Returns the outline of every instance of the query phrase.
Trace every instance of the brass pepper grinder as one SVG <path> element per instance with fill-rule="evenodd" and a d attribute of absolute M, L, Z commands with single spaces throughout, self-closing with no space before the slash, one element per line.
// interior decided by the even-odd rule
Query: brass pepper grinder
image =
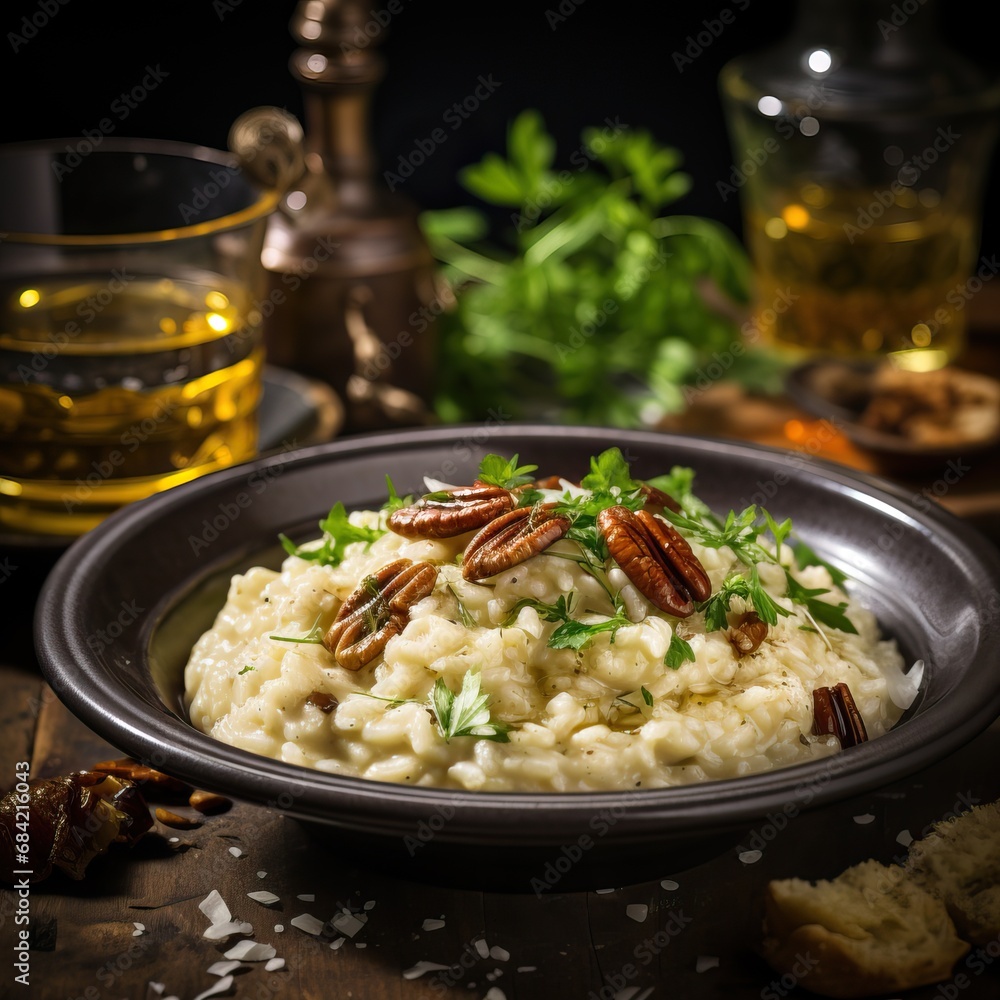
<path fill-rule="evenodd" d="M 433 259 L 417 223 L 417 210 L 409 201 L 382 188 L 373 180 L 375 160 L 367 131 L 372 90 L 384 74 L 384 61 L 361 28 L 372 19 L 366 0 L 303 0 L 291 20 L 291 34 L 303 45 L 291 56 L 291 73 L 303 85 L 306 123 L 305 137 L 296 119 L 277 108 L 258 108 L 244 114 L 233 126 L 229 143 L 251 173 L 272 184 L 279 182 L 285 191 L 279 210 L 271 217 L 261 258 L 269 277 L 268 297 L 260 303 L 268 361 L 328 382 L 346 400 L 345 432 L 352 433 L 425 423 L 430 417 L 436 288 Z M 367 42 L 362 49 L 354 44 L 359 37 Z"/>

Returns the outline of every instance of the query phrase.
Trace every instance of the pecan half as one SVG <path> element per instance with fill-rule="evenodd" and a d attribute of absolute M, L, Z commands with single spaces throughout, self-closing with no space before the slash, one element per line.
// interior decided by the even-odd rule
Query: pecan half
<path fill-rule="evenodd" d="M 571 525 L 569 518 L 553 511 L 554 505 L 549 504 L 515 509 L 495 519 L 480 530 L 468 544 L 463 559 L 463 577 L 470 581 L 481 581 L 518 564 L 539 553 L 565 535 Z"/>
<path fill-rule="evenodd" d="M 753 611 L 747 611 L 741 615 L 730 626 L 727 632 L 727 638 L 733 647 L 736 657 L 740 658 L 756 651 L 766 638 L 768 633 L 768 625 Z"/>
<path fill-rule="evenodd" d="M 842 747 L 854 746 L 868 740 L 866 727 L 847 684 L 842 682 L 832 687 L 820 687 L 813 691 L 814 715 L 814 732 L 818 735 L 837 735 Z"/>
<path fill-rule="evenodd" d="M 638 590 L 658 608 L 678 617 L 687 617 L 694 612 L 694 600 L 705 601 L 711 594 L 711 586 L 707 574 L 685 539 L 670 525 L 646 510 L 635 512 L 624 506 L 617 506 L 600 511 L 597 520 L 598 528 L 604 538 L 611 556 Z"/>
<path fill-rule="evenodd" d="M 344 602 L 322 643 L 335 657 L 340 666 L 350 670 L 357 670 L 380 655 L 391 637 L 400 633 L 408 622 L 410 607 L 432 591 L 437 577 L 437 568 L 426 562 L 414 563 L 408 559 L 398 559 L 379 569 L 376 573 L 365 578 Z"/>
<path fill-rule="evenodd" d="M 387 520 L 388 527 L 397 534 L 415 538 L 448 538 L 481 528 L 495 518 L 515 508 L 515 499 L 508 490 L 478 482 L 473 486 L 454 489 L 447 492 L 447 499 L 422 499 L 411 505 L 394 511 Z"/>
<path fill-rule="evenodd" d="M 681 513 L 681 507 L 674 498 L 665 492 L 646 483 L 640 483 L 640 491 L 645 501 L 643 509 L 655 514 L 660 513 L 665 509 L 669 509 L 675 513 Z"/>

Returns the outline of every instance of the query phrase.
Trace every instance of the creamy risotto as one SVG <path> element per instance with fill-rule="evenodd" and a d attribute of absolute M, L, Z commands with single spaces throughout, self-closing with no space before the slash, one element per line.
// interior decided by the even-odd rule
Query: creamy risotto
<path fill-rule="evenodd" d="M 527 480 L 514 459 L 471 499 L 433 482 L 430 496 L 409 504 L 396 498 L 382 511 L 332 511 L 322 538 L 291 550 L 278 572 L 260 566 L 233 578 L 224 608 L 193 650 L 184 675 L 192 724 L 221 741 L 269 757 L 339 774 L 391 782 L 477 790 L 577 791 L 660 787 L 749 774 L 836 753 L 848 739 L 833 729 L 817 735 L 813 691 L 846 683 L 870 739 L 885 733 L 914 696 L 895 642 L 881 638 L 874 616 L 838 585 L 839 573 L 796 546 L 794 534 L 750 510 L 727 521 L 711 515 L 689 491 L 690 477 L 681 469 L 657 482 L 668 497 L 630 479 L 619 455 L 604 453 L 581 483 Z M 466 527 L 473 507 L 481 521 L 486 498 L 494 498 L 512 520 L 526 507 L 524 525 L 488 551 L 502 562 L 529 555 L 486 576 L 463 572 L 473 550 L 504 534 L 496 515 L 477 527 Z M 421 577 L 421 587 L 397 600 L 385 580 L 394 565 L 418 567 L 394 580 Z M 610 507 L 626 527 L 624 541 L 608 529 Z M 663 588 L 672 586 L 671 611 L 662 609 Z M 554 529 L 542 538 L 537 527 L 547 517 Z M 654 543 L 662 525 L 673 543 Z M 433 538 L 443 525 L 459 534 Z M 686 572 L 696 562 L 706 581 Z"/>

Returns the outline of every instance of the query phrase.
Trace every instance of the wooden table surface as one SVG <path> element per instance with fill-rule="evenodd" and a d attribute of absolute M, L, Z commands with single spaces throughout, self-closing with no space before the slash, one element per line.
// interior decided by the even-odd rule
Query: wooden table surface
<path fill-rule="evenodd" d="M 888 863 L 905 853 L 900 839 L 975 803 L 1000 799 L 1000 721 L 954 756 L 889 787 L 828 807 L 805 812 L 783 825 L 765 823 L 747 830 L 733 846 L 699 867 L 680 869 L 667 851 L 643 883 L 585 892 L 488 892 L 452 889 L 401 880 L 373 867 L 358 867 L 346 851 L 318 842 L 301 823 L 266 808 L 240 803 L 195 829 L 180 831 L 159 826 L 134 849 L 117 848 L 93 864 L 82 883 L 59 875 L 30 888 L 30 987 L 16 983 L 13 962 L 19 896 L 5 888 L 0 899 L 0 997 L 28 996 L 56 1000 L 141 1000 L 161 996 L 192 1000 L 223 980 L 207 971 L 232 944 L 203 938 L 208 921 L 197 905 L 216 888 L 236 918 L 252 923 L 255 940 L 272 945 L 284 966 L 267 972 L 262 962 L 242 963 L 222 995 L 251 998 L 343 998 L 417 1000 L 430 997 L 557 998 L 636 1000 L 643 998 L 758 998 L 811 996 L 774 974 L 755 952 L 760 939 L 762 889 L 775 877 L 830 877 L 870 856 Z M 76 771 L 118 754 L 68 713 L 43 682 L 34 658 L 29 625 L 37 592 L 54 553 L 26 550 L 0 554 L 0 588 L 4 641 L 0 656 L 0 789 L 13 785 L 15 761 L 29 760 L 33 778 Z M 1000 998 L 1000 961 L 955 981 L 905 994 L 913 1000 Z M 994 523 L 967 482 L 943 500 L 987 526 Z M 328 923 L 345 909 L 366 919 L 351 937 Z M 305 913 L 325 924 L 320 935 L 309 934 L 291 923 Z M 259 889 L 278 894 L 280 902 L 268 907 L 247 897 Z M 738 855 L 747 847 L 762 847 L 761 859 L 747 865 Z M 927 469 L 914 481 L 914 490 L 930 488 L 937 477 Z M 786 429 L 800 414 L 776 422 L 772 405 L 769 426 Z M 743 435 L 767 439 L 767 432 L 743 425 Z"/>

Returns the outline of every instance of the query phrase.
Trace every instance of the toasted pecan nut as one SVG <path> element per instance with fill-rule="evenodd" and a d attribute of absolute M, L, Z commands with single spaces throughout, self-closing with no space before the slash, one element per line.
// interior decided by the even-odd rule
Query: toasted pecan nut
<path fill-rule="evenodd" d="M 737 659 L 756 651 L 766 638 L 768 633 L 768 625 L 753 611 L 747 611 L 731 624 L 726 636 L 733 647 Z"/>
<path fill-rule="evenodd" d="M 410 607 L 432 592 L 437 576 L 437 568 L 426 562 L 414 563 L 408 559 L 398 559 L 379 569 L 376 573 L 366 577 L 344 602 L 322 642 L 344 669 L 357 670 L 380 655 L 391 637 L 402 631 L 408 621 Z"/>
<path fill-rule="evenodd" d="M 640 483 L 640 491 L 645 501 L 643 509 L 655 514 L 660 513 L 665 509 L 669 509 L 675 513 L 681 513 L 681 507 L 674 498 L 665 492 L 646 483 Z"/>
<path fill-rule="evenodd" d="M 866 727 L 847 684 L 842 682 L 832 687 L 820 687 L 813 691 L 814 715 L 814 732 L 818 735 L 836 735 L 844 748 L 857 745 L 868 740 Z"/>
<path fill-rule="evenodd" d="M 411 505 L 394 511 L 387 520 L 388 527 L 393 531 L 406 537 L 423 538 L 448 538 L 481 528 L 495 518 L 514 508 L 516 501 L 510 492 L 499 487 L 476 482 L 478 484 L 448 491 L 448 499 L 440 500 L 422 499 Z"/>
<path fill-rule="evenodd" d="M 468 544 L 463 559 L 463 577 L 470 581 L 484 580 L 516 565 L 539 553 L 565 535 L 571 525 L 569 518 L 555 512 L 550 504 L 515 509 L 495 519 L 480 530 Z"/>
<path fill-rule="evenodd" d="M 705 601 L 711 594 L 711 585 L 706 573 L 684 538 L 671 526 L 646 510 L 635 512 L 620 505 L 600 511 L 597 520 L 598 528 L 604 538 L 611 556 L 637 589 L 658 608 L 678 617 L 687 617 L 694 612 L 694 600 Z"/>

